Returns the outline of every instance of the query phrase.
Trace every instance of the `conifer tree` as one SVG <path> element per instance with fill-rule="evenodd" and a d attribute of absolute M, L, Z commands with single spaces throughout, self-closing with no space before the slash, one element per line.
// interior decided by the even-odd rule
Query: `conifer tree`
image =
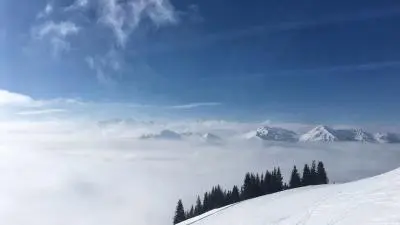
<path fill-rule="evenodd" d="M 251 198 L 252 186 L 252 177 L 250 173 L 246 173 L 243 185 L 242 184 L 241 196 L 241 200 L 246 200 L 250 198 Z"/>
<path fill-rule="evenodd" d="M 195 216 L 199 215 L 203 213 L 203 208 L 201 200 L 199 196 L 197 196 L 196 204 L 194 210 L 194 214 Z"/>
<path fill-rule="evenodd" d="M 302 185 L 302 186 L 306 186 L 311 185 L 312 181 L 311 182 L 312 177 L 311 176 L 311 172 L 309 167 L 306 163 L 303 170 L 302 183 L 301 181 Z"/>
<path fill-rule="evenodd" d="M 232 203 L 235 203 L 240 201 L 240 195 L 238 187 L 235 185 L 232 190 L 232 194 L 231 199 L 232 199 Z"/>
<path fill-rule="evenodd" d="M 272 177 L 271 173 L 268 171 L 267 170 L 264 176 L 264 179 L 262 187 L 263 191 L 263 194 L 268 194 L 272 193 L 271 189 Z"/>
<path fill-rule="evenodd" d="M 189 216 L 185 219 L 187 219 L 191 218 L 195 216 L 194 211 L 194 209 L 193 205 L 192 205 L 189 212 Z"/>
<path fill-rule="evenodd" d="M 203 209 L 202 213 L 206 212 L 210 210 L 210 201 L 208 192 L 207 191 L 204 195 L 203 200 Z"/>
<path fill-rule="evenodd" d="M 278 192 L 283 190 L 283 178 L 279 167 L 278 166 L 275 179 L 276 185 L 276 191 Z"/>
<path fill-rule="evenodd" d="M 295 165 L 292 171 L 291 176 L 289 183 L 289 187 L 292 188 L 296 188 L 301 186 L 301 179 L 297 169 Z"/>
<path fill-rule="evenodd" d="M 317 172 L 317 180 L 318 180 L 317 184 L 327 184 L 329 182 L 326 171 L 325 172 L 324 164 L 320 161 L 319 163 L 318 161 Z"/>
<path fill-rule="evenodd" d="M 184 208 L 181 200 L 179 198 L 179 200 L 176 207 L 175 215 L 173 221 L 174 225 L 175 224 L 179 223 L 185 220 L 186 219 L 185 214 Z"/>
<path fill-rule="evenodd" d="M 311 167 L 310 172 L 311 175 L 309 176 L 311 177 L 310 180 L 310 185 L 316 185 L 318 181 L 316 164 L 315 160 L 313 160 L 312 163 Z"/>

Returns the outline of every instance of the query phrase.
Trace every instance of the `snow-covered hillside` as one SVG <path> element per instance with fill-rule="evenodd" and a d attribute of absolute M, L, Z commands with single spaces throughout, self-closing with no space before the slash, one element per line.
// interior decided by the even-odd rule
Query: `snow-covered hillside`
<path fill-rule="evenodd" d="M 242 225 L 246 224 L 257 225 L 277 224 L 282 225 L 293 225 L 297 224 L 306 225 L 355 225 L 362 224 L 391 225 L 400 224 L 400 169 L 378 176 L 345 184 L 327 185 L 300 188 L 264 196 L 235 204 L 211 211 L 207 213 L 183 222 L 178 225 Z"/>
<path fill-rule="evenodd" d="M 266 126 L 259 128 L 258 128 L 256 132 L 256 136 L 264 140 L 277 141 L 283 141 L 292 142 L 297 141 L 297 135 L 295 132 L 285 129 L 277 127 L 273 127 Z"/>

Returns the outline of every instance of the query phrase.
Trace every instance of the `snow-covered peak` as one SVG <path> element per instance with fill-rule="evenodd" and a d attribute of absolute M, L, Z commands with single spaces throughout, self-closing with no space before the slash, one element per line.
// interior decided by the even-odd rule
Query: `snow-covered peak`
<path fill-rule="evenodd" d="M 353 129 L 354 136 L 354 140 L 356 141 L 367 142 L 374 142 L 376 141 L 373 135 L 369 133 L 364 131 L 361 129 Z"/>
<path fill-rule="evenodd" d="M 335 130 L 327 126 L 321 125 L 319 125 L 308 132 L 300 136 L 299 140 L 305 142 L 327 142 L 338 141 L 338 136 L 337 138 Z"/>
<path fill-rule="evenodd" d="M 155 134 L 146 134 L 141 136 L 140 139 L 155 139 L 172 140 L 177 140 L 181 139 L 181 135 L 171 130 L 165 129 L 167 130 L 163 130 L 159 133 Z"/>
<path fill-rule="evenodd" d="M 265 127 L 261 127 L 256 130 L 256 136 L 264 140 L 279 141 L 287 141 L 292 142 L 297 140 L 297 137 L 296 139 L 297 134 L 295 132 L 285 129 L 277 127 L 275 127 L 263 126 Z"/>
<path fill-rule="evenodd" d="M 299 141 L 310 142 L 324 142 L 343 141 L 347 141 L 370 142 L 376 142 L 373 135 L 361 129 L 356 128 L 352 129 L 337 129 L 337 130 L 327 126 L 319 125 L 300 137 Z"/>
<path fill-rule="evenodd" d="M 380 143 L 400 143 L 400 136 L 399 134 L 391 133 L 376 133 L 374 136 L 375 140 Z"/>
<path fill-rule="evenodd" d="M 221 140 L 221 138 L 214 134 L 210 133 L 206 133 L 202 135 L 203 139 L 210 141 L 217 141 Z"/>

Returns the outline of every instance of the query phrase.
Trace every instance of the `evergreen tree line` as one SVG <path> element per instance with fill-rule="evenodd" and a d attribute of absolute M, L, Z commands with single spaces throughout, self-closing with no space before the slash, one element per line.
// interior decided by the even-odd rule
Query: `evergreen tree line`
<path fill-rule="evenodd" d="M 204 213 L 211 210 L 235 203 L 245 200 L 261 196 L 263 195 L 275 193 L 280 191 L 305 186 L 312 185 L 327 184 L 329 181 L 323 163 L 313 161 L 309 167 L 308 163 L 304 165 L 302 176 L 298 171 L 296 166 L 294 166 L 290 177 L 289 184 L 283 182 L 283 178 L 279 167 L 261 174 L 246 173 L 243 184 L 240 189 L 235 185 L 232 189 L 224 190 L 218 185 L 213 187 L 209 192 L 204 193 L 202 200 L 198 195 L 195 205 L 192 205 L 189 210 L 185 211 L 182 201 L 180 199 L 177 205 L 173 222 L 175 224 Z"/>

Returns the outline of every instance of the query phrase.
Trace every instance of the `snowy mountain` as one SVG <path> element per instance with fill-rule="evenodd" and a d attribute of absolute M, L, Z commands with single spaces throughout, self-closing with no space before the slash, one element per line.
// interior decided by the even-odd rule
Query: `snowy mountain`
<path fill-rule="evenodd" d="M 152 139 L 169 140 L 180 140 L 182 138 L 180 134 L 170 130 L 163 130 L 159 133 L 155 134 L 146 134 L 139 137 L 139 139 Z"/>
<path fill-rule="evenodd" d="M 293 142 L 297 141 L 297 135 L 295 132 L 285 129 L 277 127 L 273 127 L 266 126 L 259 128 L 256 131 L 256 136 L 264 140 L 275 141 L 280 141 Z"/>
<path fill-rule="evenodd" d="M 300 136 L 299 141 L 308 142 L 327 142 L 338 141 L 338 137 L 337 136 L 336 131 L 331 128 L 326 126 L 321 125 L 314 128 L 308 132 Z"/>
<path fill-rule="evenodd" d="M 360 129 L 334 129 L 330 127 L 322 125 L 319 125 L 308 132 L 300 136 L 299 141 L 306 142 L 323 142 L 344 141 L 348 141 L 369 142 L 376 142 L 375 136 L 371 134 Z"/>
<path fill-rule="evenodd" d="M 241 225 L 245 224 L 258 225 L 274 224 L 287 225 L 301 224 L 304 225 L 333 225 L 380 224 L 384 225 L 395 224 L 400 224 L 400 168 L 391 172 L 378 176 L 354 182 L 343 184 L 312 186 L 294 189 L 260 197 L 230 205 L 222 208 L 216 209 L 178 224 L 181 225 Z"/>
<path fill-rule="evenodd" d="M 203 140 L 205 140 L 211 142 L 217 142 L 221 141 L 221 138 L 218 136 L 214 134 L 210 133 L 206 133 L 202 135 Z"/>
<path fill-rule="evenodd" d="M 356 141 L 367 142 L 376 142 L 375 136 L 370 133 L 366 132 L 361 129 L 353 129 L 351 130 L 354 136 L 353 135 L 353 139 Z"/>
<path fill-rule="evenodd" d="M 400 135 L 393 133 L 376 133 L 374 136 L 375 140 L 380 143 L 400 143 Z"/>

